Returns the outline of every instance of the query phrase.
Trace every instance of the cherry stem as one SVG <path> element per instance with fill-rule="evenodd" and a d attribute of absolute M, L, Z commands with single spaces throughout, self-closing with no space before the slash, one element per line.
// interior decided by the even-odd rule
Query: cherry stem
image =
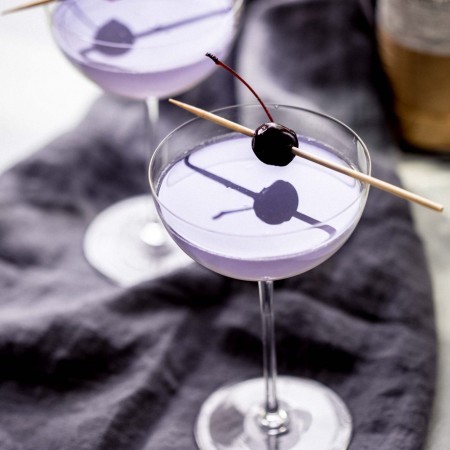
<path fill-rule="evenodd" d="M 229 72 L 245 85 L 251 92 L 255 97 L 263 108 L 270 122 L 274 122 L 272 117 L 266 106 L 258 95 L 250 85 L 238 74 L 230 67 L 226 64 L 219 60 L 219 58 L 214 55 L 210 53 L 206 53 L 206 56 L 210 58 L 215 64 L 225 69 Z"/>

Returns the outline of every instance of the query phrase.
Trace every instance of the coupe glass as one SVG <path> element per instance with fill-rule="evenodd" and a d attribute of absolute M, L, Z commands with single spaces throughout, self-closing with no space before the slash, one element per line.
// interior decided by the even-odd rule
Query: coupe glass
<path fill-rule="evenodd" d="M 218 57 L 226 57 L 234 37 L 242 0 L 64 0 L 51 7 L 51 28 L 56 43 L 72 64 L 104 90 L 128 98 L 145 101 L 148 107 L 150 128 L 148 156 L 160 140 L 158 133 L 159 99 L 179 94 L 186 91 L 207 77 L 216 68 L 205 55 L 206 51 L 216 53 Z M 87 259 L 96 269 L 121 285 L 128 285 L 160 275 L 190 261 L 168 237 L 152 207 L 153 203 L 147 194 L 122 201 L 103 211 L 90 225 L 85 236 L 84 249 Z"/>
<path fill-rule="evenodd" d="M 263 359 L 263 376 L 226 386 L 211 394 L 200 410 L 195 429 L 195 438 L 199 449 L 265 449 L 344 450 L 350 442 L 352 423 L 350 414 L 343 401 L 329 388 L 315 381 L 289 376 L 277 377 L 274 331 L 273 296 L 273 280 L 295 276 L 315 267 L 333 255 L 350 236 L 362 214 L 368 193 L 368 185 L 298 157 L 286 167 L 269 166 L 259 161 L 252 152 L 251 139 L 202 119 L 196 118 L 180 126 L 165 138 L 152 156 L 149 168 L 150 185 L 157 210 L 171 237 L 193 260 L 218 273 L 237 279 L 258 282 L 262 323 Z M 269 105 L 275 121 L 298 132 L 300 148 L 369 175 L 371 165 L 368 150 L 359 137 L 344 124 L 328 116 L 298 107 Z M 263 109 L 258 105 L 228 107 L 217 111 L 219 115 L 253 129 L 267 121 Z"/>

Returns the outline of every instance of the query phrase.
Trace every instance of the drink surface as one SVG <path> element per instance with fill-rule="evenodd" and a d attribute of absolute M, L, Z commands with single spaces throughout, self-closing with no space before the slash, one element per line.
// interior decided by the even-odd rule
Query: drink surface
<path fill-rule="evenodd" d="M 99 0 L 66 0 L 57 4 L 54 11 L 52 24 L 55 40 L 68 59 L 88 77 L 105 90 L 131 98 L 144 99 L 151 96 L 161 98 L 182 92 L 201 81 L 215 68 L 205 56 L 205 52 L 214 52 L 220 57 L 225 56 L 232 41 L 234 30 L 234 20 L 231 0 L 121 0 L 117 1 Z"/>
<path fill-rule="evenodd" d="M 192 151 L 171 166 L 164 174 L 158 185 L 158 199 L 161 215 L 173 238 L 193 259 L 217 272 L 239 279 L 254 280 L 285 278 L 305 271 L 321 263 L 335 252 L 346 241 L 361 215 L 361 186 L 358 181 L 297 157 L 286 167 L 270 166 L 258 161 L 251 148 L 250 138 L 234 135 L 208 144 Z M 348 165 L 334 153 L 314 143 L 308 142 L 300 137 L 301 148 L 343 165 Z"/>

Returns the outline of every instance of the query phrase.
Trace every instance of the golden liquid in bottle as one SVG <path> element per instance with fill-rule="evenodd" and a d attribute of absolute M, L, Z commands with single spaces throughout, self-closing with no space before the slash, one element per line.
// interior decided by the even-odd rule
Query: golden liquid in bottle
<path fill-rule="evenodd" d="M 379 22 L 377 32 L 380 58 L 392 89 L 394 111 L 398 121 L 397 125 L 402 139 L 416 147 L 426 150 L 445 152 L 450 152 L 450 53 L 444 54 L 408 47 L 395 38 Z M 410 24 L 411 28 L 416 25 Z"/>

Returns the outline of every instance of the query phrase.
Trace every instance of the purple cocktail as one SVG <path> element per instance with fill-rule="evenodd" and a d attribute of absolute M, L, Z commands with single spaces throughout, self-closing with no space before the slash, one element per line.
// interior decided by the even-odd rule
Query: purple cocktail
<path fill-rule="evenodd" d="M 290 277 L 311 269 L 330 257 L 345 241 L 351 233 L 359 217 L 362 186 L 360 182 L 311 162 L 297 158 L 287 167 L 277 167 L 262 164 L 254 155 L 251 148 L 251 138 L 231 135 L 229 137 L 214 141 L 192 151 L 168 168 L 158 187 L 158 198 L 165 223 L 172 237 L 183 250 L 198 262 L 219 273 L 238 279 L 258 281 L 263 279 L 272 280 Z M 331 150 L 300 137 L 300 144 L 302 149 L 333 162 L 349 166 L 346 162 Z"/>
<path fill-rule="evenodd" d="M 163 98 L 183 92 L 207 77 L 215 69 L 203 56 L 208 50 L 224 56 L 228 53 L 235 31 L 235 14 L 232 0 L 198 0 L 194 1 L 176 0 L 117 0 L 113 2 L 105 0 L 65 0 L 57 4 L 52 17 L 52 29 L 56 43 L 72 63 L 85 75 L 105 90 L 127 97 L 145 100 L 150 97 Z"/>

